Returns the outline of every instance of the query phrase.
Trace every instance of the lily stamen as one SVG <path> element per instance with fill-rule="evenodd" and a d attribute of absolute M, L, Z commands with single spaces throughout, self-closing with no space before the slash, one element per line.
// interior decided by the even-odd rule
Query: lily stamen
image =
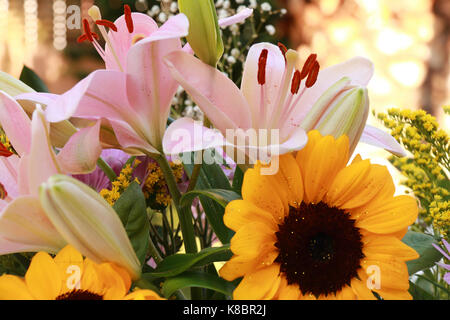
<path fill-rule="evenodd" d="M 265 118 L 266 109 L 265 102 L 265 94 L 264 85 L 266 81 L 266 67 L 268 54 L 268 50 L 264 48 L 261 52 L 258 62 L 258 71 L 257 80 L 260 85 L 260 120 L 266 119 Z"/>
<path fill-rule="evenodd" d="M 107 27 L 115 32 L 119 31 L 118 30 L 116 26 L 113 22 L 110 21 L 105 19 L 100 19 L 102 20 L 97 20 L 96 19 L 95 24 L 99 26 L 103 26 Z"/>
<path fill-rule="evenodd" d="M 134 29 L 134 26 L 132 17 L 131 10 L 129 6 L 130 5 L 124 5 L 124 12 L 126 24 L 128 29 L 129 33 L 133 33 Z"/>
<path fill-rule="evenodd" d="M 314 63 L 308 75 L 308 77 L 306 81 L 305 86 L 308 88 L 312 87 L 315 83 L 317 79 L 320 67 L 319 63 L 316 61 L 314 61 Z"/>

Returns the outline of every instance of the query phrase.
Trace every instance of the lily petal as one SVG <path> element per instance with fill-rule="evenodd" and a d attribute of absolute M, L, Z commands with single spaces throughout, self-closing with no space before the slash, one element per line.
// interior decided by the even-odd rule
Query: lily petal
<path fill-rule="evenodd" d="M 250 107 L 252 118 L 252 123 L 253 127 L 266 127 L 261 121 L 260 117 L 267 118 L 273 111 L 277 102 L 278 95 L 285 70 L 285 59 L 277 46 L 269 43 L 259 43 L 252 46 L 248 53 L 245 64 L 241 87 L 242 92 Z M 258 82 L 259 58 L 263 49 L 268 50 L 265 84 L 262 87 Z M 264 99 L 261 104 L 261 86 L 264 90 Z M 264 104 L 264 117 L 262 114 L 262 103 Z"/>
<path fill-rule="evenodd" d="M 30 151 L 27 155 L 25 171 L 24 174 L 26 175 L 28 184 L 29 192 L 33 195 L 38 196 L 38 192 L 39 186 L 51 176 L 62 171 L 61 170 L 56 159 L 56 157 L 49 140 L 49 124 L 45 121 L 43 111 L 38 109 L 33 113 L 32 124 L 32 134 Z"/>
<path fill-rule="evenodd" d="M 232 16 L 220 19 L 218 23 L 221 28 L 224 28 L 231 25 L 245 21 L 248 17 L 252 15 L 253 11 L 253 9 L 245 8 L 233 16 Z"/>
<path fill-rule="evenodd" d="M 47 218 L 41 206 L 38 198 L 27 196 L 22 196 L 11 202 L 0 215 L 0 233 L 3 239 L 10 242 L 17 243 L 15 248 L 20 249 L 21 246 L 38 249 L 44 249 L 45 251 L 55 253 L 65 246 L 66 243 Z M 13 247 L 0 248 L 0 250 L 13 250 Z"/>
<path fill-rule="evenodd" d="M 28 153 L 30 149 L 31 133 L 31 122 L 24 110 L 22 108 L 11 96 L 4 92 L 0 91 L 0 123 L 3 129 L 17 153 L 21 155 Z"/>
<path fill-rule="evenodd" d="M 223 133 L 228 129 L 232 129 L 239 128 L 246 129 L 251 127 L 251 121 L 249 107 L 243 95 L 233 82 L 220 72 L 210 66 L 205 64 L 191 55 L 180 50 L 169 54 L 165 59 L 167 65 L 173 76 L 192 97 L 195 102 L 199 105 L 213 124 L 217 128 Z"/>
<path fill-rule="evenodd" d="M 132 17 L 134 29 L 133 33 L 129 33 L 124 14 L 114 22 L 117 28 L 118 32 L 110 31 L 108 32 L 108 36 L 111 40 L 111 42 L 121 66 L 126 70 L 127 68 L 127 54 L 133 44 L 133 38 L 138 35 L 145 37 L 148 36 L 158 29 L 156 22 L 149 16 L 145 14 L 133 12 Z M 121 71 L 112 52 L 107 44 L 105 47 L 105 64 L 107 69 Z"/>
<path fill-rule="evenodd" d="M 216 130 L 210 129 L 203 126 L 201 122 L 195 121 L 190 118 L 184 117 L 173 122 L 166 131 L 163 141 L 163 149 L 165 154 L 173 155 L 177 155 L 181 153 L 196 151 L 223 146 L 226 142 L 222 134 Z"/>
<path fill-rule="evenodd" d="M 75 174 L 88 173 L 95 170 L 97 161 L 101 153 L 102 149 L 99 138 L 101 120 L 99 120 L 94 126 L 82 129 L 73 135 L 57 156 L 57 160 L 64 172 L 69 172 Z"/>
<path fill-rule="evenodd" d="M 310 110 L 314 104 L 324 92 L 336 82 L 344 77 L 348 77 L 352 80 L 352 84 L 364 87 L 367 85 L 373 74 L 374 70 L 373 63 L 368 59 L 361 57 L 354 57 L 342 63 L 331 66 L 320 71 L 316 83 L 311 88 L 307 88 L 295 107 L 293 114 L 295 115 L 292 120 L 292 124 L 299 124 Z M 304 84 L 303 82 L 300 88 L 300 92 L 304 89 Z"/>
<path fill-rule="evenodd" d="M 397 156 L 402 157 L 406 156 L 406 153 L 401 145 L 389 134 L 375 127 L 368 125 L 366 125 L 361 137 L 360 141 L 374 146 L 383 148 Z"/>
<path fill-rule="evenodd" d="M 177 89 L 178 85 L 175 80 L 171 77 L 168 68 L 163 62 L 163 57 L 173 51 L 181 49 L 181 43 L 179 38 L 187 35 L 189 25 L 186 17 L 182 13 L 168 20 L 163 26 L 146 38 L 138 42 L 130 49 L 127 59 L 127 74 L 126 87 L 129 101 L 131 106 L 141 118 L 145 120 L 152 129 L 149 139 L 152 145 L 158 148 L 161 146 L 162 137 L 164 133 L 172 99 Z"/>

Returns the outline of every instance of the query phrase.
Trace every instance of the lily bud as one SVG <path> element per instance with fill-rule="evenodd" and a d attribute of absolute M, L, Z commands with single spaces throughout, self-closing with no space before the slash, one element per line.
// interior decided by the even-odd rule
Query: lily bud
<path fill-rule="evenodd" d="M 187 37 L 189 44 L 197 56 L 204 62 L 215 67 L 218 61 L 222 55 L 224 50 L 223 42 L 221 37 L 216 10 L 213 0 L 179 0 L 178 2 L 179 10 L 187 16 L 189 21 L 189 33 Z"/>
<path fill-rule="evenodd" d="M 85 256 L 97 263 L 108 261 L 113 262 L 128 270 L 133 279 L 139 279 L 141 271 L 141 266 L 120 219 L 111 206 L 97 193 L 89 187 L 76 179 L 63 175 L 53 175 L 40 188 L 40 198 L 42 206 L 49 219 L 65 240 L 72 245 Z"/>
<path fill-rule="evenodd" d="M 20 94 L 24 93 L 28 93 L 35 92 L 35 90 L 30 87 L 23 82 L 15 78 L 7 73 L 0 71 L 0 91 L 3 91 L 13 97 Z"/>
<path fill-rule="evenodd" d="M 352 153 L 360 139 L 368 118 L 369 106 L 368 90 L 364 87 L 350 85 L 350 78 L 344 77 L 332 86 L 319 98 L 301 124 L 301 127 L 308 131 L 316 129 L 323 135 L 333 135 L 336 139 L 345 134 L 348 136 L 350 145 L 350 154 Z"/>

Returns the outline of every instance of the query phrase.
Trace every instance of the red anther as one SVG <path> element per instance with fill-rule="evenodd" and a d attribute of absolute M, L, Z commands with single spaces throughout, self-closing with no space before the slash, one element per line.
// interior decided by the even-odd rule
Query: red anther
<path fill-rule="evenodd" d="M 4 186 L 2 186 L 4 185 L 0 183 L 0 199 L 2 199 L 2 200 L 6 198 L 8 195 L 8 194 Z"/>
<path fill-rule="evenodd" d="M 13 153 L 1 143 L 0 144 L 0 156 L 5 157 L 11 157 L 9 156 L 13 155 Z"/>
<path fill-rule="evenodd" d="M 258 81 L 258 84 L 263 85 L 265 84 L 265 75 L 267 59 L 268 54 L 268 50 L 267 49 L 263 49 L 261 52 L 258 63 L 258 73 L 257 77 Z"/>
<path fill-rule="evenodd" d="M 286 55 L 287 49 L 285 45 L 280 42 L 278 42 L 278 46 L 283 55 L 285 62 L 286 64 L 287 62 Z"/>
<path fill-rule="evenodd" d="M 306 81 L 305 86 L 308 88 L 312 87 L 315 83 L 317 79 L 320 67 L 319 63 L 316 61 L 314 61 L 314 63 L 308 75 L 308 77 Z"/>
<path fill-rule="evenodd" d="M 118 29 L 117 29 L 116 25 L 112 22 L 108 20 L 104 19 L 100 20 L 96 20 L 95 22 L 98 26 L 99 25 L 107 27 L 115 32 L 117 32 Z"/>
<path fill-rule="evenodd" d="M 133 33 L 134 29 L 134 26 L 131 13 L 131 9 L 130 9 L 129 5 L 124 5 L 124 12 L 126 24 L 128 29 L 129 33 Z"/>
<path fill-rule="evenodd" d="M 83 25 L 84 33 L 87 37 L 87 39 L 91 42 L 93 42 L 94 38 L 93 40 L 92 34 L 89 23 L 87 19 L 83 19 Z"/>
<path fill-rule="evenodd" d="M 301 81 L 300 77 L 300 73 L 297 69 L 294 73 L 291 85 L 291 92 L 293 95 L 298 93 Z"/>
<path fill-rule="evenodd" d="M 86 34 L 83 34 L 77 38 L 77 42 L 80 43 L 84 42 L 84 41 L 88 40 L 88 38 Z"/>
<path fill-rule="evenodd" d="M 317 56 L 316 54 L 310 54 L 302 68 L 300 75 L 300 79 L 303 80 L 310 72 L 310 71 L 313 67 L 316 60 Z"/>
<path fill-rule="evenodd" d="M 91 36 L 97 40 L 99 40 L 100 39 L 97 33 L 93 32 L 91 32 Z"/>

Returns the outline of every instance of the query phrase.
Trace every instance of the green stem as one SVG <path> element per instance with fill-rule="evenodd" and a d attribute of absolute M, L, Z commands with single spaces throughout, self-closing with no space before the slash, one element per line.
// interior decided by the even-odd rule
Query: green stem
<path fill-rule="evenodd" d="M 195 187 L 197 183 L 199 175 L 201 170 L 202 164 L 195 164 L 190 178 L 188 187 L 186 191 L 187 192 L 192 191 Z"/>
<path fill-rule="evenodd" d="M 185 247 L 186 253 L 197 253 L 197 248 L 192 218 L 192 214 L 190 208 L 180 207 L 180 203 L 181 195 L 178 189 L 175 177 L 171 168 L 165 156 L 161 155 L 162 156 L 155 157 L 155 159 L 158 163 L 164 175 L 166 183 L 168 187 L 176 208 L 178 215 Z"/>
<path fill-rule="evenodd" d="M 148 251 L 155 261 L 158 265 L 163 259 L 159 253 L 153 242 L 153 241 L 150 236 L 149 239 L 149 246 Z"/>
<path fill-rule="evenodd" d="M 111 182 L 117 179 L 117 176 L 111 167 L 100 157 L 98 158 L 97 164 L 100 168 L 105 174 Z"/>

